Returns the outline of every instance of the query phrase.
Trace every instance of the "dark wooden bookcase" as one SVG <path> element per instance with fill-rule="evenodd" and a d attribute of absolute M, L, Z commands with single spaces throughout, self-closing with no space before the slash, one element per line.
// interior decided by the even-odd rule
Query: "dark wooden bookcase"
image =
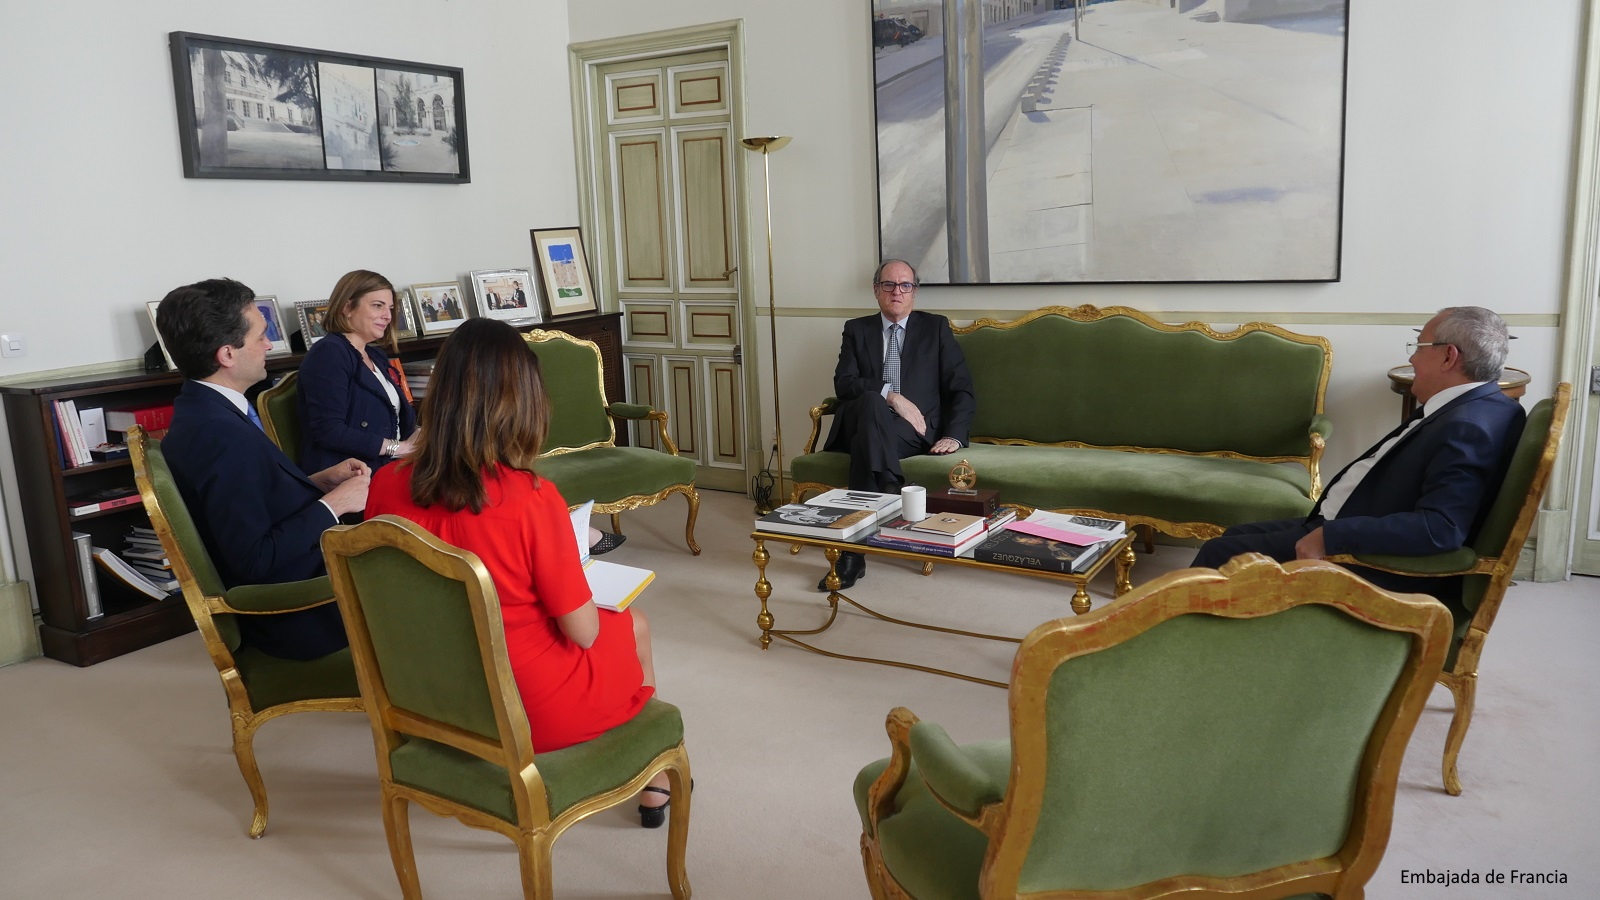
<path fill-rule="evenodd" d="M 124 584 L 96 564 L 94 570 L 104 615 L 91 620 L 72 532 L 90 533 L 94 545 L 120 551 L 130 526 L 150 524 L 141 504 L 76 516 L 69 514 L 70 499 L 115 486 L 134 487 L 131 463 L 125 458 L 75 467 L 63 466 L 56 429 L 54 401 L 72 399 L 80 409 L 133 407 L 171 402 L 183 380 L 177 372 L 148 373 L 131 368 L 91 376 L 53 377 L 47 374 L 0 386 L 9 428 L 23 517 L 41 620 L 41 643 L 45 656 L 86 667 L 193 630 L 194 624 L 180 595 L 155 602 Z M 624 400 L 619 313 L 528 326 L 564 331 L 596 342 L 603 354 L 608 399 Z M 423 359 L 436 353 L 446 336 L 435 336 L 400 342 L 402 360 Z M 276 376 L 298 367 L 302 353 L 268 359 L 269 374 Z M 625 439 L 625 430 L 618 429 L 619 444 Z"/>

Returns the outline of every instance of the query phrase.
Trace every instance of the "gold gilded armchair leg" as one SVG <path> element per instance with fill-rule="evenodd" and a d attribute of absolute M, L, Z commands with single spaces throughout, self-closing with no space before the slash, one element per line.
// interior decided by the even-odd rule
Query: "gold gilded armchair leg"
<path fill-rule="evenodd" d="M 681 755 L 679 764 L 668 770 L 669 784 L 673 800 L 669 808 L 667 866 L 670 891 L 675 900 L 690 900 L 691 890 L 686 869 L 686 853 L 692 798 L 691 779 L 686 755 Z"/>
<path fill-rule="evenodd" d="M 688 510 L 686 526 L 686 542 L 693 555 L 697 556 L 701 554 L 701 549 L 694 539 L 694 528 L 700 503 L 700 499 L 697 490 L 691 486 L 685 495 L 688 503 Z"/>
<path fill-rule="evenodd" d="M 1451 691 L 1454 700 L 1455 710 L 1447 735 L 1443 759 L 1443 778 L 1446 792 L 1454 797 L 1460 795 L 1462 791 L 1457 769 L 1458 757 L 1474 711 L 1477 674 L 1473 672 L 1465 675 L 1443 674 L 1440 679 Z"/>
<path fill-rule="evenodd" d="M 612 531 L 617 534 L 622 534 L 621 522 L 620 517 L 620 513 L 614 512 L 610 514 L 610 516 Z"/>
<path fill-rule="evenodd" d="M 249 832 L 251 839 L 261 838 L 266 828 L 268 816 L 268 801 L 263 779 L 253 749 L 253 738 L 257 725 L 236 714 L 233 718 L 233 744 L 237 763 L 253 800 L 253 817 Z"/>
<path fill-rule="evenodd" d="M 385 788 L 385 795 L 382 805 L 383 815 L 392 861 L 402 892 L 402 896 L 408 900 L 420 900 L 422 895 L 418 878 L 409 824 L 408 801 L 403 797 L 395 795 Z"/>
<path fill-rule="evenodd" d="M 521 875 L 525 898 L 532 900 L 554 900 L 551 858 L 551 846 L 543 832 L 530 835 L 525 834 L 517 841 Z"/>

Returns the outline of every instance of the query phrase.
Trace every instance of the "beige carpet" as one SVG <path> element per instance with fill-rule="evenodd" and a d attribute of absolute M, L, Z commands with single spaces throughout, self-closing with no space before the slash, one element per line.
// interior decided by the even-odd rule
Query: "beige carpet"
<path fill-rule="evenodd" d="M 248 840 L 249 798 L 233 760 L 222 692 L 197 636 L 190 635 L 85 670 L 41 659 L 0 670 L 0 898 L 399 897 L 378 812 L 370 729 L 363 715 L 319 713 L 266 724 L 256 742 L 272 805 L 269 829 L 261 841 Z M 682 544 L 683 503 L 677 500 L 623 517 L 629 542 L 609 558 L 655 569 L 659 577 L 639 603 L 653 622 L 662 696 L 683 708 L 696 780 L 688 873 L 700 898 L 866 898 L 850 784 L 861 765 L 886 753 L 883 714 L 898 704 L 944 725 L 959 742 L 1005 736 L 1005 694 L 997 689 L 911 671 L 827 659 L 784 645 L 758 650 L 749 500 L 707 491 L 697 533 L 705 555 L 692 558 Z M 1441 791 L 1438 762 L 1448 718 L 1448 694 L 1437 689 L 1406 758 L 1389 853 L 1367 890 L 1370 898 L 1600 897 L 1600 809 L 1594 749 L 1600 730 L 1600 667 L 1592 640 L 1600 631 L 1600 582 L 1580 579 L 1565 584 L 1520 586 L 1513 591 L 1486 652 L 1477 717 L 1460 763 L 1466 794 L 1452 799 Z M 909 566 L 874 562 L 855 594 L 893 615 L 1014 635 L 1067 612 L 1065 590 L 1024 577 L 984 578 L 945 567 L 926 579 Z M 556 844 L 556 893 L 569 898 L 665 897 L 665 831 L 642 832 L 630 807 L 600 814 L 570 831 Z M 508 841 L 413 809 L 421 884 L 431 897 L 512 898 L 520 896 L 515 857 Z M 1013 647 L 906 630 L 854 614 L 819 639 L 832 650 L 897 655 L 1002 680 Z M 822 620 L 819 553 L 791 557 L 781 545 L 769 570 L 778 627 L 812 627 Z M 1566 885 L 1448 887 L 1402 883 L 1402 870 L 1563 872 Z M 1166 546 L 1138 560 L 1135 582 L 1186 564 L 1192 551 Z M 1105 602 L 1109 576 L 1096 585 L 1095 603 Z"/>

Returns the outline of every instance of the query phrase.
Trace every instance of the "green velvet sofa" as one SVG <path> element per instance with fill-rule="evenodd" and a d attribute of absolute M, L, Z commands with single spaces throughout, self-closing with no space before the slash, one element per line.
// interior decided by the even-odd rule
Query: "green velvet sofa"
<path fill-rule="evenodd" d="M 950 467 L 964 458 L 976 469 L 980 488 L 999 489 L 1001 503 L 1113 516 L 1178 537 L 1208 538 L 1237 523 L 1307 515 L 1321 489 L 1319 462 L 1332 427 L 1323 410 L 1332 357 L 1329 341 L 1256 322 L 1222 334 L 1199 322 L 1169 326 L 1129 307 L 1045 307 L 1008 323 L 985 318 L 954 330 L 974 379 L 977 406 L 970 446 L 951 456 L 919 456 L 902 462 L 908 481 L 934 488 L 946 486 Z M 824 416 L 831 416 L 836 401 L 831 397 L 811 410 L 812 430 L 804 454 L 791 461 L 795 498 L 847 484 L 848 456 L 841 452 L 817 451 Z"/>

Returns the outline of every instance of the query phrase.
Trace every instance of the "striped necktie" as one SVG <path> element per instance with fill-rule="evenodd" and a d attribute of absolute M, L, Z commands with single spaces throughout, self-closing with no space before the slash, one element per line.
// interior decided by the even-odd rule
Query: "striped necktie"
<path fill-rule="evenodd" d="M 883 381 L 889 384 L 892 392 L 900 393 L 900 334 L 902 327 L 899 323 L 889 325 L 883 372 Z"/>

